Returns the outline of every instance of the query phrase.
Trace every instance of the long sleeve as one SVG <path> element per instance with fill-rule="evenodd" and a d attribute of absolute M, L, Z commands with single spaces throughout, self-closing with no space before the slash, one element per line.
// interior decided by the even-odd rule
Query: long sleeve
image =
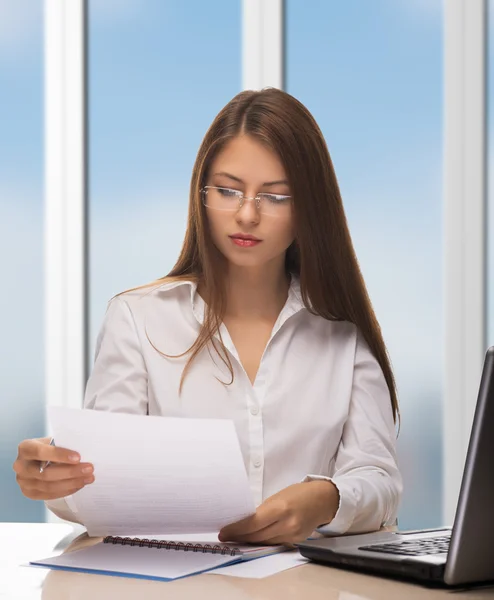
<path fill-rule="evenodd" d="M 96 345 L 95 360 L 92 372 L 87 383 L 84 401 L 85 408 L 135 414 L 146 414 L 148 407 L 147 390 L 148 378 L 135 323 L 129 307 L 126 301 L 117 296 L 110 302 Z"/>
<path fill-rule="evenodd" d="M 147 414 L 147 373 L 136 328 L 130 308 L 122 298 L 116 297 L 109 303 L 96 344 L 95 358 L 92 372 L 87 382 L 84 400 L 84 408 L 138 414 Z M 79 522 L 76 515 L 71 511 L 64 498 L 44 502 L 55 515 L 68 521 Z"/>
<path fill-rule="evenodd" d="M 330 524 L 319 526 L 318 531 L 323 534 L 335 534 L 368 532 L 377 530 L 384 525 L 394 523 L 402 491 L 402 478 L 397 464 L 396 451 L 396 437 L 389 392 L 380 366 L 358 331 L 350 406 L 347 420 L 344 426 L 341 440 L 335 457 L 334 472 L 331 477 L 308 475 L 304 480 L 319 479 L 327 479 L 333 482 L 339 490 L 340 502 L 338 510 Z"/>

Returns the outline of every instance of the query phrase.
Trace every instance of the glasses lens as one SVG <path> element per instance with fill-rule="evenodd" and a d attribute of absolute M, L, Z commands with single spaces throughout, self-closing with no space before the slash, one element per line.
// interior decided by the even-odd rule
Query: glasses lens
<path fill-rule="evenodd" d="M 203 201 L 206 207 L 216 210 L 231 211 L 238 211 L 240 206 L 243 195 L 242 191 L 228 188 L 205 186 L 203 193 Z M 264 193 L 260 193 L 258 196 L 259 201 L 250 198 L 245 201 L 256 202 L 261 213 L 276 216 L 283 216 L 290 212 L 292 203 L 291 197 L 284 195 Z"/>
<path fill-rule="evenodd" d="M 275 194 L 266 194 L 263 193 L 259 194 L 260 204 L 260 213 L 278 216 L 282 216 L 287 214 L 291 209 L 291 205 L 292 201 L 290 196 Z"/>
<path fill-rule="evenodd" d="M 242 195 L 241 191 L 225 188 L 206 186 L 204 192 L 204 203 L 207 207 L 218 210 L 230 210 L 235 211 L 239 209 L 240 201 Z"/>

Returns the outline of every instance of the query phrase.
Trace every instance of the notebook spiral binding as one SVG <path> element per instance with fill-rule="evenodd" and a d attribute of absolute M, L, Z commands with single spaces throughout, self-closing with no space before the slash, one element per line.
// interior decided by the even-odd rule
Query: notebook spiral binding
<path fill-rule="evenodd" d="M 197 552 L 235 556 L 241 553 L 240 548 L 232 548 L 228 546 L 204 544 L 196 543 L 198 544 L 151 539 L 114 536 L 106 536 L 103 540 L 104 543 L 110 543 L 114 545 L 125 545 L 163 549 L 169 550 L 171 549 L 176 550 Z"/>

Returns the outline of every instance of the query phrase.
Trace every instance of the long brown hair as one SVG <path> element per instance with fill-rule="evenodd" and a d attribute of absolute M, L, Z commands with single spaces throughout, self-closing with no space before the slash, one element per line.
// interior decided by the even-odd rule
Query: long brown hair
<path fill-rule="evenodd" d="M 268 88 L 261 91 L 244 91 L 235 96 L 217 115 L 207 132 L 198 151 L 191 179 L 188 220 L 183 246 L 176 264 L 168 275 L 142 287 L 148 287 L 164 281 L 190 280 L 201 284 L 207 298 L 203 323 L 196 341 L 182 356 L 191 353 L 181 377 L 180 390 L 191 363 L 201 350 L 211 344 L 228 367 L 233 381 L 233 368 L 225 347 L 214 340 L 214 334 L 218 332 L 226 310 L 226 296 L 223 269 L 219 267 L 224 258 L 212 242 L 200 190 L 206 183 L 209 169 L 215 157 L 230 140 L 240 134 L 248 134 L 276 152 L 284 166 L 293 198 L 294 221 L 296 225 L 296 239 L 287 250 L 285 262 L 287 272 L 299 277 L 303 302 L 309 311 L 328 320 L 347 320 L 357 326 L 382 369 L 390 394 L 395 423 L 399 414 L 395 380 L 381 330 L 370 301 L 352 243 L 335 172 L 324 138 L 316 122 L 305 106 L 292 96 L 278 89 Z"/>

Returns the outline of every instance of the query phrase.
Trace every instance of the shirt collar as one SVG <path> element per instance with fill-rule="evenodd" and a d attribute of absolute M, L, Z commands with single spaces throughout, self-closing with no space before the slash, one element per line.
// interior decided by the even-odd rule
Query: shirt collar
<path fill-rule="evenodd" d="M 301 296 L 300 281 L 298 277 L 292 274 L 287 299 L 282 309 L 275 325 L 273 329 L 278 330 L 285 321 L 305 307 Z M 197 291 L 197 282 L 188 280 L 183 280 L 164 284 L 158 288 L 161 291 L 168 291 L 178 287 L 186 285 L 190 286 L 190 299 L 192 311 L 197 321 L 202 324 L 204 320 L 205 306 L 205 302 Z"/>

